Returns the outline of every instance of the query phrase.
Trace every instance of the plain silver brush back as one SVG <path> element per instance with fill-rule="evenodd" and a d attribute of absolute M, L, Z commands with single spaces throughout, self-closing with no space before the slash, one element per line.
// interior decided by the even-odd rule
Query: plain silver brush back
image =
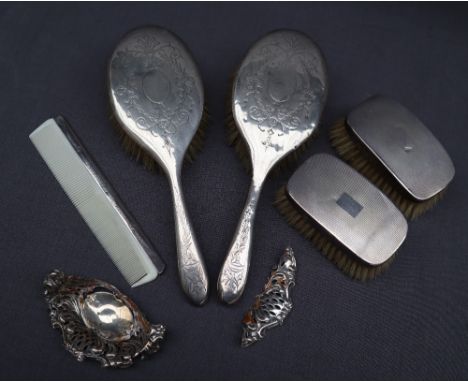
<path fill-rule="evenodd" d="M 287 192 L 294 202 L 321 227 L 344 247 L 367 264 L 375 266 L 384 263 L 395 253 L 405 239 L 407 232 L 407 222 L 403 215 L 385 195 L 355 170 L 340 160 L 328 154 L 316 154 L 303 163 L 290 179 L 287 185 Z"/>
<path fill-rule="evenodd" d="M 425 125 L 412 113 L 398 102 L 387 97 L 379 96 L 374 96 L 362 103 L 349 114 L 347 122 L 352 131 L 359 140 L 389 172 L 394 179 L 415 199 L 419 201 L 427 200 L 445 189 L 453 178 L 455 171 L 452 161 L 444 148 Z"/>

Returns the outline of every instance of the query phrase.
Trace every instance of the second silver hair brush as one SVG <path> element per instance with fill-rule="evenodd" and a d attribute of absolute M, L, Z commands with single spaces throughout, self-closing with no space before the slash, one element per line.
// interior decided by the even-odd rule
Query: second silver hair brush
<path fill-rule="evenodd" d="M 227 303 L 233 303 L 239 299 L 245 287 L 249 269 L 254 220 L 258 200 L 266 177 L 273 167 L 307 140 L 316 131 L 327 94 L 327 79 L 325 61 L 317 45 L 302 33 L 288 30 L 280 30 L 268 34 L 259 40 L 249 51 L 243 61 L 234 79 L 231 103 L 234 122 L 246 143 L 252 164 L 252 178 L 250 190 L 230 248 L 219 275 L 218 290 L 221 299 Z"/>

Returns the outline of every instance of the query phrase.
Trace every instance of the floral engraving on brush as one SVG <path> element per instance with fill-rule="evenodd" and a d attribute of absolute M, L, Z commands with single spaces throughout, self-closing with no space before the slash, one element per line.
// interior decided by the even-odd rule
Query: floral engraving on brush
<path fill-rule="evenodd" d="M 304 129 L 314 118 L 325 92 L 325 87 L 320 79 L 322 75 L 319 71 L 320 64 L 318 55 L 310 54 L 310 46 L 305 46 L 303 40 L 294 35 L 286 33 L 273 41 L 266 41 L 263 45 L 258 47 L 258 53 L 252 53 L 252 58 L 241 70 L 240 74 L 245 80 L 245 88 L 242 93 L 240 105 L 247 105 L 244 110 L 249 120 L 257 125 L 258 129 L 263 135 L 262 143 L 265 148 L 282 149 L 274 138 L 287 134 L 292 131 Z"/>
<path fill-rule="evenodd" d="M 223 285 L 224 289 L 230 291 L 235 294 L 239 291 L 243 278 L 242 273 L 242 269 L 236 268 L 232 265 L 228 265 L 224 270 L 222 275 Z"/>
<path fill-rule="evenodd" d="M 193 249 L 194 245 L 193 238 L 190 229 L 186 229 L 184 239 L 181 250 L 182 255 L 180 268 L 184 275 L 181 279 L 184 285 L 184 287 L 190 295 L 203 297 L 207 291 L 207 286 L 208 282 L 205 276 L 205 272 L 200 260 L 196 255 Z"/>
<path fill-rule="evenodd" d="M 246 256 L 248 253 L 246 246 L 250 243 L 249 236 L 251 233 L 252 222 L 255 212 L 256 197 L 247 207 L 242 218 L 240 232 L 234 246 L 231 251 L 232 255 L 224 268 L 222 275 L 222 282 L 225 289 L 232 291 L 235 295 L 240 289 L 240 285 L 245 285 L 245 279 L 247 275 L 246 270 L 248 266 L 249 260 Z"/>
<path fill-rule="evenodd" d="M 193 296 L 198 296 L 202 297 L 206 294 L 207 290 L 207 280 L 203 277 L 204 273 L 203 269 L 199 263 L 197 263 L 191 267 L 186 269 L 186 286 L 189 294 Z"/>
<path fill-rule="evenodd" d="M 119 103 L 125 106 L 125 110 L 129 119 L 133 120 L 140 129 L 149 131 L 156 136 L 168 137 L 174 134 L 188 123 L 197 98 L 195 79 L 189 72 L 179 50 L 174 44 L 161 42 L 154 36 L 148 33 L 143 32 L 116 53 L 111 64 L 115 72 L 115 95 Z"/>

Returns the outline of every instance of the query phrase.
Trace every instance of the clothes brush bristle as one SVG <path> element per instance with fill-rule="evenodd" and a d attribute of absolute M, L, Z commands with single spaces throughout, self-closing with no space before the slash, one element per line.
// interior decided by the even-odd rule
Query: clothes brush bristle
<path fill-rule="evenodd" d="M 318 226 L 288 195 L 286 186 L 283 186 L 277 193 L 274 204 L 285 218 L 288 223 L 307 239 L 311 241 L 315 247 L 344 273 L 353 279 L 361 281 L 365 281 L 372 280 L 386 270 L 395 258 L 395 254 L 382 264 L 375 266 L 370 265 L 362 261 L 345 249 L 330 235 Z"/>
<path fill-rule="evenodd" d="M 410 196 L 407 192 L 388 172 L 385 168 L 354 135 L 343 117 L 333 125 L 330 130 L 329 136 L 331 144 L 334 148 L 340 157 L 367 178 L 386 194 L 408 219 L 412 220 L 429 210 L 443 197 L 445 190 L 442 191 L 425 201 L 418 201 Z"/>

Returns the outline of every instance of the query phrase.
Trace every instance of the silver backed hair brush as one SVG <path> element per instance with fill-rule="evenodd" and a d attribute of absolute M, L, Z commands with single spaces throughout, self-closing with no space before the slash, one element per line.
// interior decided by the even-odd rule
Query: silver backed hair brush
<path fill-rule="evenodd" d="M 186 210 L 181 184 L 181 174 L 184 157 L 191 148 L 191 144 L 202 121 L 204 108 L 204 96 L 201 78 L 195 63 L 188 50 L 180 39 L 168 31 L 158 27 L 145 27 L 130 32 L 119 42 L 112 55 L 108 69 L 109 91 L 110 101 L 114 117 L 126 136 L 123 144 L 134 143 L 138 144 L 137 156 L 143 150 L 146 159 L 150 158 L 162 168 L 170 180 L 174 204 L 178 265 L 179 275 L 183 290 L 192 302 L 198 305 L 205 303 L 208 295 L 208 280 L 206 268 Z"/>
<path fill-rule="evenodd" d="M 127 210 L 120 199 L 93 160 L 73 130 L 63 117 L 58 117 L 46 121 L 30 134 L 30 139 L 65 192 L 114 263 L 132 287 L 138 286 L 153 280 L 163 271 L 165 266 L 150 242 Z"/>
<path fill-rule="evenodd" d="M 301 145 L 316 131 L 326 98 L 328 85 L 324 58 L 316 44 L 303 34 L 295 31 L 279 30 L 268 34 L 255 43 L 248 52 L 235 76 L 232 93 L 231 105 L 234 122 L 246 144 L 252 165 L 252 180 L 246 203 L 239 222 L 231 245 L 219 275 L 218 290 L 221 299 L 227 303 L 233 303 L 239 299 L 246 285 L 249 267 L 255 211 L 264 181 L 272 168 Z"/>
<path fill-rule="evenodd" d="M 453 163 L 444 148 L 423 123 L 405 107 L 394 100 L 381 96 L 373 96 L 362 103 L 349 113 L 347 117 L 337 122 L 330 130 L 331 143 L 341 157 L 379 187 L 401 210 L 407 218 L 413 219 L 434 206 L 441 198 L 455 174 Z"/>

